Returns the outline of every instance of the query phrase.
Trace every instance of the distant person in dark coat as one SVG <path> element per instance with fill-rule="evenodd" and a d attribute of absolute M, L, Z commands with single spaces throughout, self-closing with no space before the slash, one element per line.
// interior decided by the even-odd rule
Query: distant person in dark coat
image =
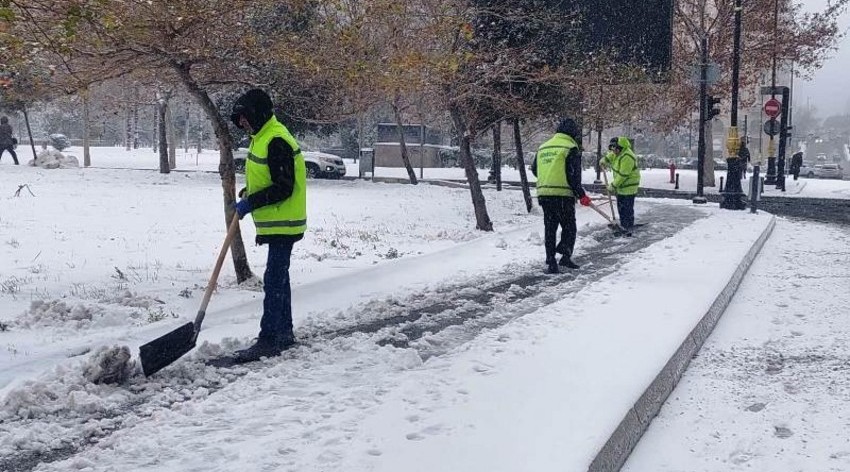
<path fill-rule="evenodd" d="M 741 170 L 741 179 L 745 179 L 749 163 L 751 159 L 751 155 L 749 150 L 747 147 L 747 137 L 741 137 L 740 142 L 740 146 L 738 152 L 738 164 Z"/>
<path fill-rule="evenodd" d="M 16 153 L 14 150 L 15 143 L 13 137 L 13 130 L 9 122 L 8 117 L 4 116 L 0 118 L 0 160 L 5 151 L 8 151 L 11 155 L 15 165 L 19 165 Z"/>
<path fill-rule="evenodd" d="M 798 152 L 793 154 L 791 162 L 791 172 L 793 175 L 795 181 L 798 180 L 802 165 L 803 165 L 803 152 Z"/>

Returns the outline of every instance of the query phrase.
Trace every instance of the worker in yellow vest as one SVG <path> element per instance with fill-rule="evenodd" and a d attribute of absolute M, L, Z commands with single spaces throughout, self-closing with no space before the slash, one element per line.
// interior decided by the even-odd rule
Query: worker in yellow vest
<path fill-rule="evenodd" d="M 572 259 L 577 232 L 575 212 L 576 198 L 585 206 L 590 206 L 591 199 L 586 195 L 581 183 L 581 151 L 580 147 L 581 129 L 574 120 L 567 118 L 560 122 L 554 136 L 540 147 L 531 166 L 531 171 L 537 178 L 537 196 L 544 213 L 544 227 L 547 273 L 559 273 L 559 266 L 574 269 L 580 268 Z M 559 244 L 555 243 L 559 225 L 561 229 L 561 238 Z M 562 254 L 560 261 L 556 261 L 556 253 Z"/>
<path fill-rule="evenodd" d="M 613 171 L 613 178 L 607 190 L 612 195 L 616 195 L 618 211 L 620 217 L 620 225 L 624 231 L 623 235 L 630 236 L 634 223 L 634 202 L 639 189 L 640 181 L 640 172 L 630 140 L 626 137 L 617 137 L 610 140 L 609 151 L 600 163 Z"/>
<path fill-rule="evenodd" d="M 240 219 L 251 212 L 256 229 L 256 243 L 268 245 L 268 255 L 263 284 L 265 294 L 259 335 L 255 344 L 236 353 L 236 362 L 248 362 L 278 355 L 295 344 L 292 317 L 289 269 L 293 244 L 302 239 L 306 229 L 306 170 L 304 158 L 296 140 L 284 125 L 274 116 L 272 99 L 263 90 L 255 89 L 247 92 L 235 101 L 230 119 L 252 137 L 246 164 L 246 188 L 240 192 L 240 199 L 236 206 Z"/>

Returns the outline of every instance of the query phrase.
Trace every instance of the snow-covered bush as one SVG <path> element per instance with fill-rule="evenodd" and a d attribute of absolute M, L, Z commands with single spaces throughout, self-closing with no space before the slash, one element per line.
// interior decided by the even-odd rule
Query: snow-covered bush
<path fill-rule="evenodd" d="M 68 137 L 62 134 L 50 134 L 49 138 L 51 146 L 60 152 L 70 147 L 72 145 Z"/>
<path fill-rule="evenodd" d="M 48 149 L 38 154 L 36 159 L 29 162 L 29 165 L 37 167 L 41 167 L 46 169 L 67 168 L 79 168 L 79 162 L 77 158 L 71 155 L 65 155 L 56 150 Z"/>

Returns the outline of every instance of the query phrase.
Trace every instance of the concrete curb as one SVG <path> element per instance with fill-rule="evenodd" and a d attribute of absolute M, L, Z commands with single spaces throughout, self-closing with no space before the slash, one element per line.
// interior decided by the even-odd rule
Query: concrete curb
<path fill-rule="evenodd" d="M 711 306 L 659 373 L 628 412 L 593 460 L 589 467 L 589 472 L 610 472 L 619 471 L 625 463 L 630 454 L 685 372 L 691 359 L 698 353 L 704 342 L 709 336 L 730 303 L 744 277 L 775 228 L 775 218 L 771 218 L 768 225 L 739 264 L 737 269 Z"/>

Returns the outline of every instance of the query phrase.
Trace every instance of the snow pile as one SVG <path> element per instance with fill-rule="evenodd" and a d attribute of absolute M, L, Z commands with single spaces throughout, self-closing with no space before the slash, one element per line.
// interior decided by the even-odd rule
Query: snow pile
<path fill-rule="evenodd" d="M 13 321 L 12 326 L 22 329 L 35 329 L 48 327 L 63 328 L 72 330 L 91 329 L 118 326 L 139 326 L 175 317 L 175 313 L 165 310 L 162 301 L 146 296 L 139 296 L 127 291 L 113 297 L 104 299 L 99 302 L 80 301 L 76 302 L 56 299 L 52 300 L 35 300 L 30 303 L 30 307 Z"/>
<path fill-rule="evenodd" d="M 102 346 L 91 356 L 83 367 L 83 376 L 90 382 L 96 384 L 113 384 L 122 383 L 126 381 L 134 371 L 135 363 L 130 362 L 131 357 L 129 347 L 116 345 L 111 347 Z"/>
<path fill-rule="evenodd" d="M 14 323 L 17 327 L 30 329 L 39 327 L 54 326 L 66 326 L 74 328 L 80 328 L 90 324 L 94 317 L 102 312 L 95 306 L 87 306 L 81 303 L 70 305 L 62 300 L 45 301 L 41 300 L 33 300 L 30 305 L 29 309 L 17 318 Z"/>
<path fill-rule="evenodd" d="M 40 167 L 47 169 L 66 168 L 78 168 L 80 167 L 78 159 L 71 155 L 66 155 L 54 149 L 48 149 L 50 150 L 45 150 L 38 154 L 36 159 L 29 162 L 29 166 Z"/>
<path fill-rule="evenodd" d="M 135 294 L 128 290 L 126 290 L 121 293 L 113 297 L 105 298 L 100 302 L 111 304 L 114 304 L 129 307 L 142 308 L 149 309 L 159 304 L 164 304 L 163 301 L 148 296 Z"/>

